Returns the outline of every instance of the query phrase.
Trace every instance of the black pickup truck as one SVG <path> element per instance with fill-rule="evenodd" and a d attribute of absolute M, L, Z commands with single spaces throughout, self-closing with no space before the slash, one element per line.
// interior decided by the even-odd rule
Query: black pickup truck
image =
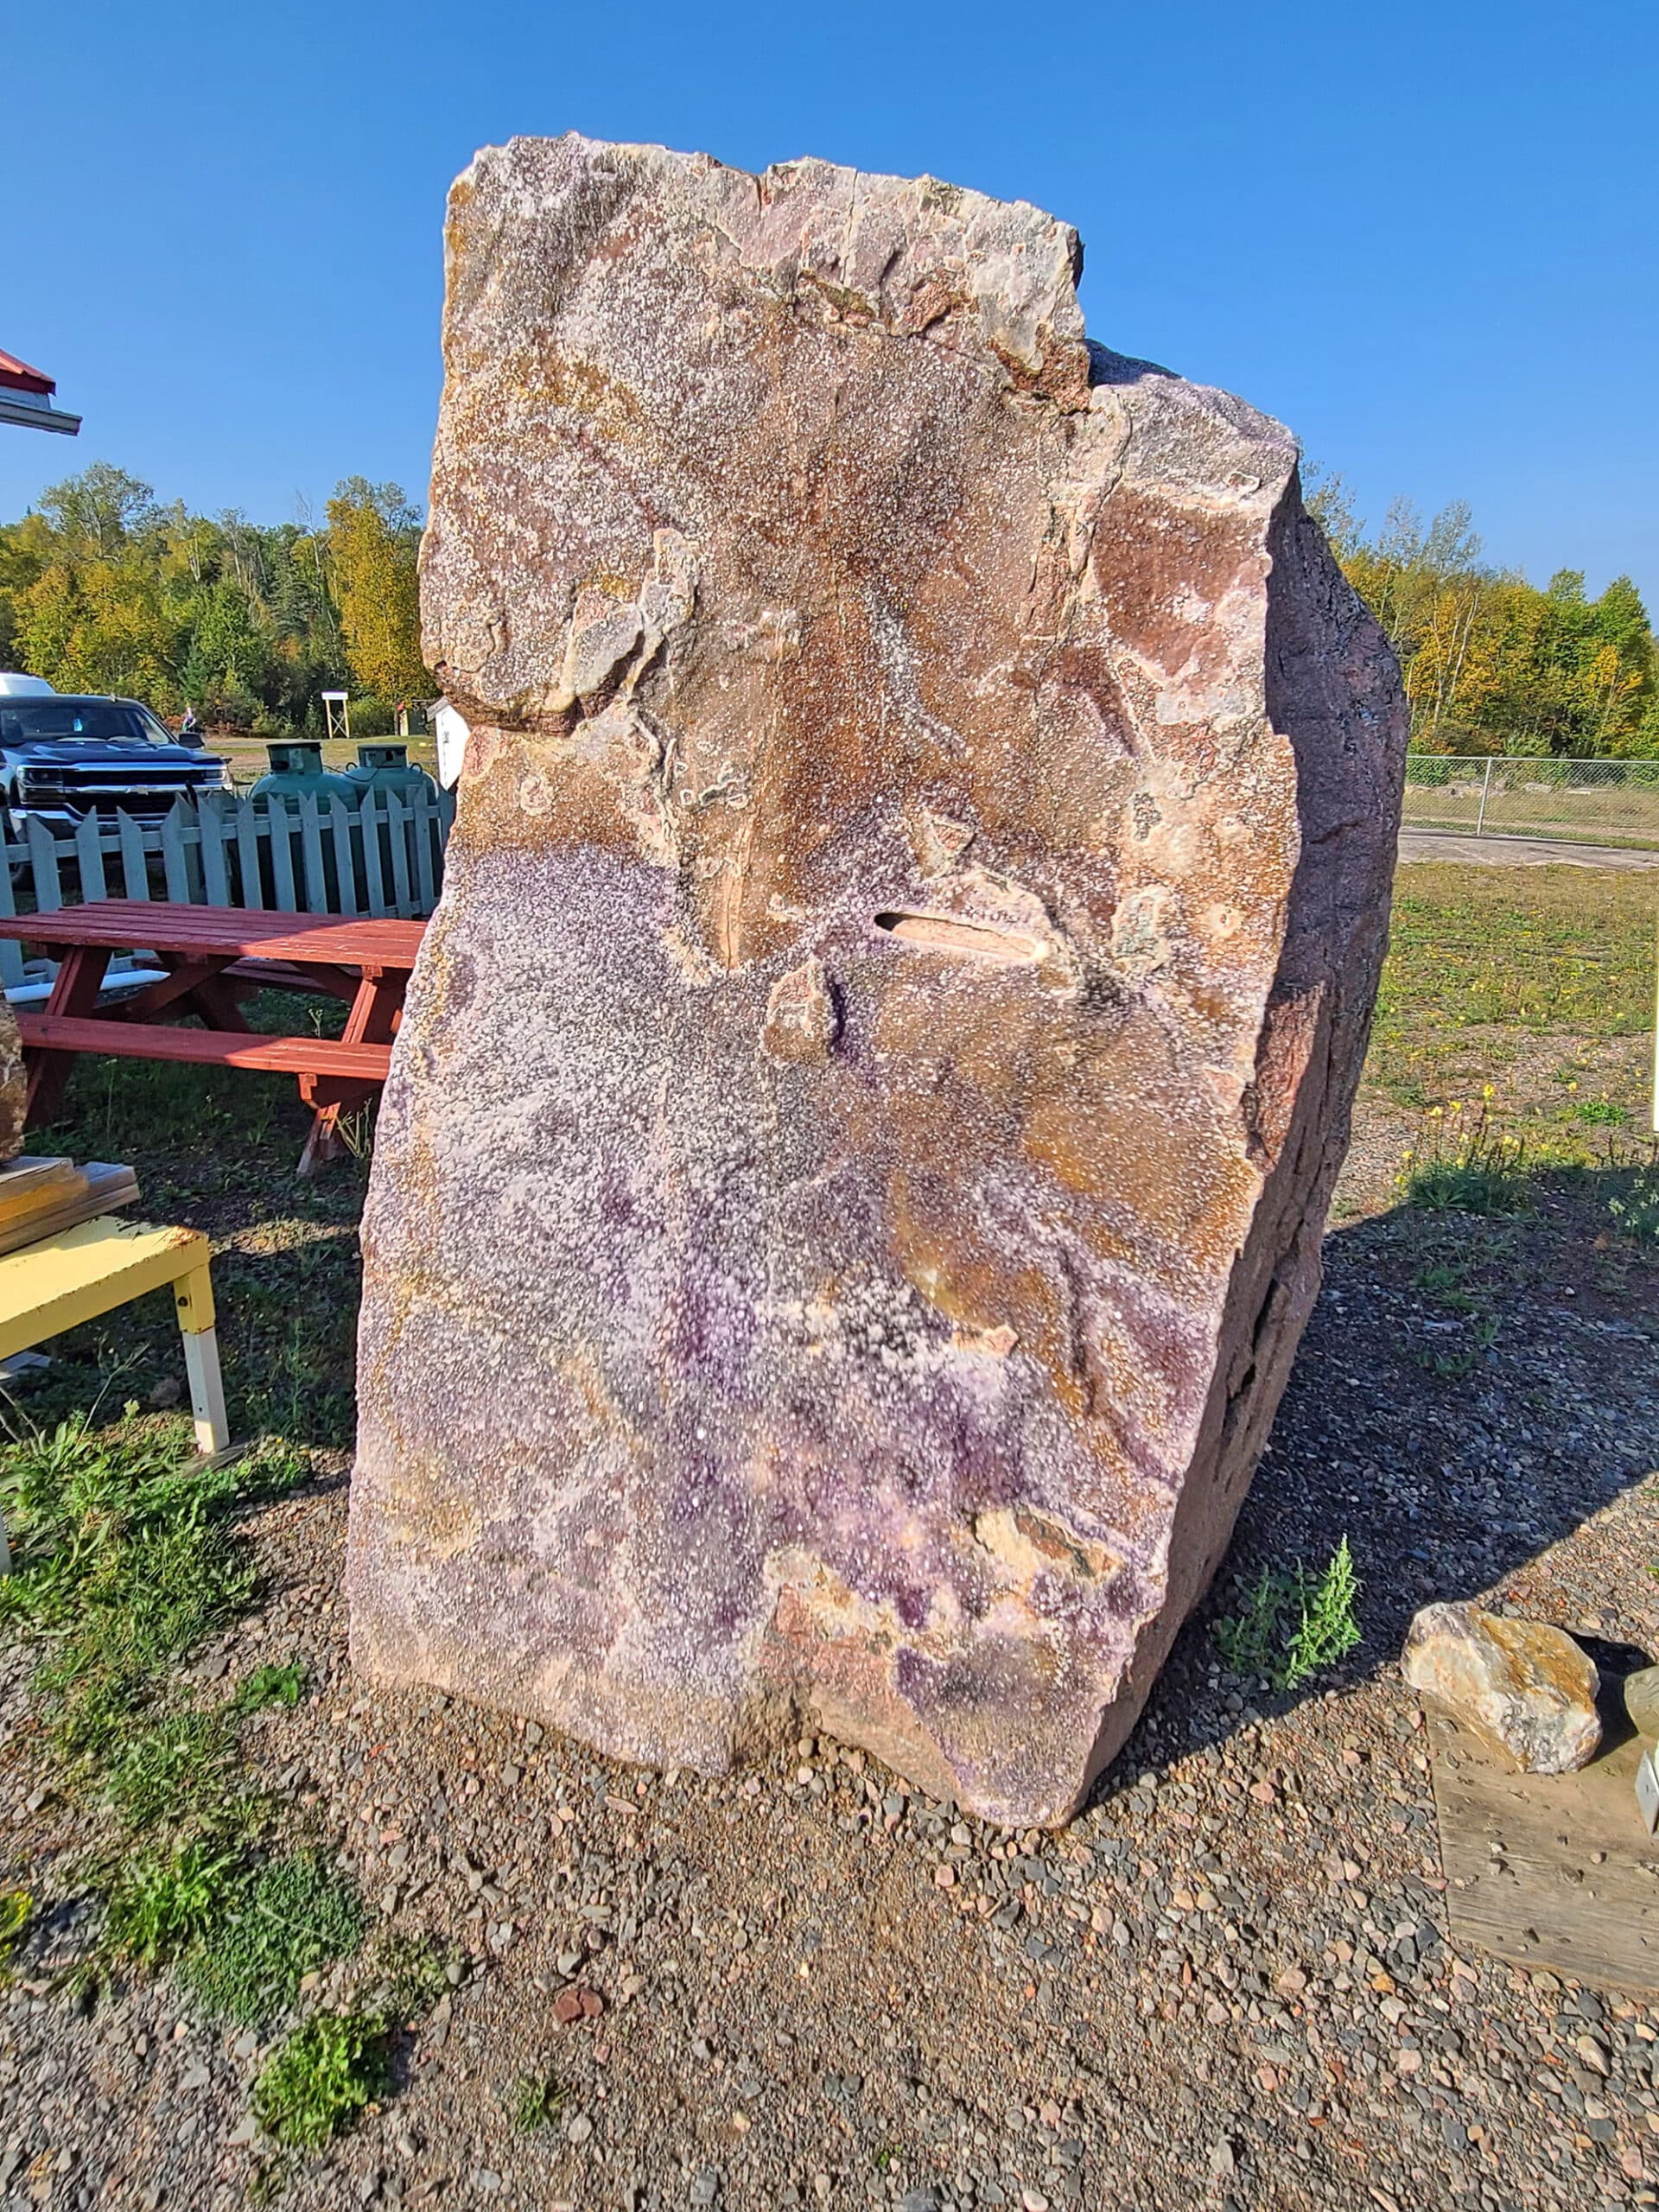
<path fill-rule="evenodd" d="M 93 813 L 110 818 L 118 810 L 139 823 L 160 823 L 178 798 L 231 787 L 226 761 L 175 739 L 152 711 L 136 701 L 114 697 L 51 694 L 0 697 L 0 800 L 14 833 L 33 817 L 60 835 Z"/>

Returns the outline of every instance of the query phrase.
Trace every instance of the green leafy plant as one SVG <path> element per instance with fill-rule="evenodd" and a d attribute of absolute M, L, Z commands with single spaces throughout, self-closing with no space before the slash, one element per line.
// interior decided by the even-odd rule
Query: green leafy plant
<path fill-rule="evenodd" d="M 1233 1672 L 1243 1676 L 1271 1675 L 1275 1663 L 1281 1618 L 1289 1592 L 1288 1577 L 1265 1567 L 1255 1588 L 1247 1593 L 1237 1614 L 1217 1620 L 1213 1631 L 1215 1643 L 1224 1664 Z"/>
<path fill-rule="evenodd" d="M 1526 1141 L 1492 1128 L 1487 1099 L 1484 1097 L 1473 1114 L 1465 1115 L 1459 1103 L 1444 1111 L 1437 1106 L 1427 1112 L 1420 1141 L 1404 1153 L 1396 1180 L 1407 1205 L 1433 1211 L 1457 1211 L 1479 1215 L 1513 1214 L 1529 1211 L 1532 1198 Z"/>
<path fill-rule="evenodd" d="M 1310 1574 L 1300 1562 L 1290 1570 L 1265 1568 L 1236 1614 L 1217 1621 L 1213 1630 L 1217 1647 L 1225 1666 L 1239 1675 L 1266 1678 L 1280 1692 L 1290 1692 L 1335 1663 L 1362 1640 L 1355 1610 L 1360 1586 L 1345 1535 L 1319 1575 Z"/>
<path fill-rule="evenodd" d="M 183 1977 L 210 2010 L 245 2025 L 257 2025 L 292 2004 L 304 1976 L 335 1959 L 353 1955 L 362 1942 L 366 1922 L 357 1893 L 309 1851 L 271 1859 L 238 1883 L 221 1911 L 182 1961 Z"/>
<path fill-rule="evenodd" d="M 1292 1690 L 1333 1665 L 1362 1641 L 1356 1611 L 1359 1586 L 1348 1541 L 1344 1535 L 1316 1584 L 1299 1575 L 1298 1599 L 1301 1616 L 1291 1639 L 1281 1675 L 1282 1688 Z"/>
<path fill-rule="evenodd" d="M 213 1929 L 224 1915 L 237 1872 L 238 1853 L 194 1842 L 180 1847 L 149 1847 L 126 1855 L 114 1870 L 105 1913 L 105 1944 L 112 1955 L 151 1967 L 170 1962 L 186 1954 Z"/>
<path fill-rule="evenodd" d="M 290 1708 L 297 1705 L 305 1690 L 308 1679 L 305 1667 L 298 1662 L 264 1665 L 251 1671 L 240 1685 L 234 1702 L 238 1713 L 248 1714 L 267 1707 L 278 1706 Z"/>
<path fill-rule="evenodd" d="M 0 1618 L 50 1641 L 54 1653 L 38 1679 L 56 1705 L 52 1732 L 58 1748 L 70 1758 L 107 1764 L 132 1732 L 133 1716 L 187 1651 L 243 1611 L 257 1583 L 252 1561 L 232 1529 L 224 1508 L 241 1488 L 233 1467 L 186 1472 L 178 1465 L 179 1444 L 147 1434 L 118 1441 L 95 1438 L 83 1420 L 62 1423 L 50 1436 L 28 1438 L 8 1452 L 0 1482 L 0 1507 L 16 1534 L 16 1573 L 0 1584 Z"/>
<path fill-rule="evenodd" d="M 514 2126 L 525 2133 L 557 2122 L 566 2099 L 552 2075 L 528 2074 L 520 2077 L 515 2086 L 512 2106 Z"/>
<path fill-rule="evenodd" d="M 320 2012 L 289 2036 L 264 2068 L 254 2089 L 253 2109 L 260 2126 L 276 2142 L 298 2148 L 318 2149 L 353 2120 L 387 2088 L 390 2072 L 386 2022 L 377 2014 Z"/>
<path fill-rule="evenodd" d="M 1605 1097 L 1576 1101 L 1573 1110 L 1575 1116 L 1580 1122 L 1592 1126 L 1623 1127 L 1630 1122 L 1630 1115 L 1625 1107 L 1615 1101 Z"/>
<path fill-rule="evenodd" d="M 1659 1243 L 1659 1165 L 1637 1169 L 1625 1192 L 1609 1198 L 1609 1212 L 1619 1234 L 1638 1243 Z"/>
<path fill-rule="evenodd" d="M 429 2007 L 452 1984 L 453 1979 L 442 1950 L 429 1937 L 402 1933 L 385 1925 L 378 1930 L 369 1948 L 359 1989 L 365 2001 L 392 2019 L 410 2019 Z"/>
<path fill-rule="evenodd" d="M 175 1829 L 188 1821 L 210 1827 L 226 1808 L 233 1745 L 221 1716 L 188 1711 L 168 1716 L 130 1738 L 111 1758 L 105 1786 L 109 1802 L 131 1828 L 143 1831 L 165 1822 Z"/>
<path fill-rule="evenodd" d="M 27 1927 L 33 1910 L 34 1900 L 29 1893 L 21 1890 L 0 1891 L 0 1987 L 3 1987 L 11 1977 L 11 1960 L 16 1946 Z"/>

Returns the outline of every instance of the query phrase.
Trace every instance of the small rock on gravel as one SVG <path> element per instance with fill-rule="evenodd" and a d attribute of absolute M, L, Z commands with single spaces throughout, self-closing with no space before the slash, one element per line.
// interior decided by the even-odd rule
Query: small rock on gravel
<path fill-rule="evenodd" d="M 1572 1637 L 1541 1622 L 1500 1618 L 1466 1603 L 1426 1605 L 1413 1618 L 1402 1656 L 1406 1681 L 1513 1759 L 1525 1771 L 1558 1774 L 1583 1767 L 1600 1745 L 1601 1726 L 1596 1704 L 1599 1677 L 1593 1663 Z"/>

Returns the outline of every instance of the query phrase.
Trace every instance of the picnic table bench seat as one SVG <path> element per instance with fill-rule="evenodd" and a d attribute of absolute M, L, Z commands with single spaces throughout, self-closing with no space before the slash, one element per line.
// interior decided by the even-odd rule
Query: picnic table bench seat
<path fill-rule="evenodd" d="M 382 1084 L 389 1070 L 390 1045 L 346 1043 L 317 1037 L 267 1035 L 255 1032 L 220 1032 L 104 1018 L 79 1018 L 19 1011 L 16 1017 L 24 1049 L 90 1052 L 296 1074 L 327 1074 Z"/>

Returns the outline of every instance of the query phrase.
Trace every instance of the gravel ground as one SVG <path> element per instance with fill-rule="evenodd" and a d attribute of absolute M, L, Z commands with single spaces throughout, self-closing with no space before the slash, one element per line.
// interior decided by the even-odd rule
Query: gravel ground
<path fill-rule="evenodd" d="M 1659 852 L 1641 848 L 1612 846 L 1550 837 L 1536 838 L 1511 835 L 1475 836 L 1468 833 L 1406 829 L 1402 830 L 1398 853 L 1402 862 L 1440 861 L 1457 864 L 1531 867 L 1570 865 L 1598 870 L 1659 868 Z"/>
<path fill-rule="evenodd" d="M 197 1662 L 200 1697 L 214 1698 L 257 1662 L 303 1658 L 314 1681 L 306 1701 L 248 1724 L 247 1754 L 302 1833 L 325 1840 L 392 1931 L 437 1938 L 459 1978 L 399 2040 L 394 2093 L 324 2153 L 274 2160 L 248 2118 L 248 2087 L 271 2042 L 205 2023 L 167 1977 L 107 1987 L 88 2009 L 51 1988 L 91 1912 L 74 1888 L 84 1815 L 52 1789 L 22 1651 L 0 1652 L 0 1826 L 11 1879 L 59 1904 L 0 1994 L 0 2203 L 221 2208 L 280 2196 L 299 2212 L 359 2205 L 537 2207 L 1015 2206 L 1469 2208 L 1659 2203 L 1659 2005 L 1449 1948 L 1425 1734 L 1392 1658 L 1419 1603 L 1489 1590 L 1535 1615 L 1659 1656 L 1659 1332 L 1654 1272 L 1595 1234 L 1605 1205 L 1584 1193 L 1503 1227 L 1371 1208 L 1387 1203 L 1382 1145 L 1361 1134 L 1320 1300 L 1235 1546 L 1231 1571 L 1325 1554 L 1347 1533 L 1363 1579 L 1362 1648 L 1310 1694 L 1278 1699 L 1218 1669 L 1209 1624 L 1227 1591 L 1184 1634 L 1135 1740 L 1068 1834 L 1004 1835 L 914 1795 L 874 1763 L 818 1738 L 725 1783 L 617 1768 L 565 1741 L 440 1698 L 362 1694 L 344 1656 L 345 1468 L 248 1522 L 268 1577 L 263 1611 Z M 1499 1333 L 1458 1373 L 1471 1322 L 1414 1287 L 1427 1259 L 1451 1249 L 1471 1267 Z M 527 2133 L 511 2117 L 516 2082 L 550 2074 L 563 2098 L 556 2120 Z M 372 1968 L 341 1968 L 308 2001 L 347 1996 Z"/>

